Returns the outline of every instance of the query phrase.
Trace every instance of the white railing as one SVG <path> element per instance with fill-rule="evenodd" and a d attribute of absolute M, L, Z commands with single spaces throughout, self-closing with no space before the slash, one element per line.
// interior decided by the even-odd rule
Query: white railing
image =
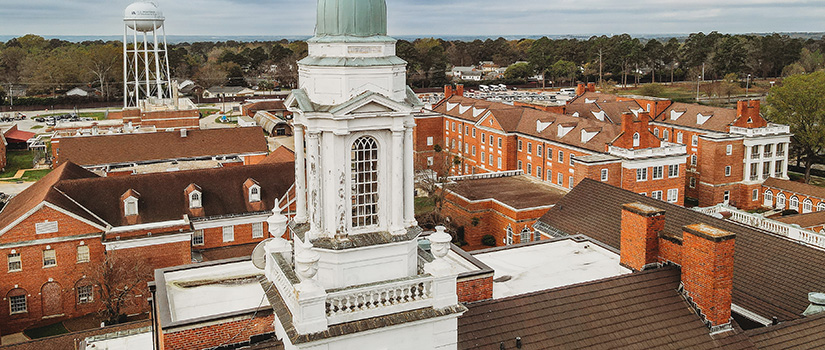
<path fill-rule="evenodd" d="M 693 209 L 699 212 L 709 215 L 725 212 L 732 214 L 728 220 L 753 227 L 776 234 L 817 247 L 825 248 L 825 235 L 798 227 L 799 226 L 784 223 L 766 218 L 761 215 L 748 213 L 724 204 L 720 204 L 712 207 Z"/>
<path fill-rule="evenodd" d="M 455 181 L 468 180 L 483 179 L 498 178 L 515 176 L 519 176 L 524 174 L 523 170 L 514 170 L 510 171 L 507 171 L 467 175 L 459 176 L 454 176 L 448 177 L 448 181 Z"/>
<path fill-rule="evenodd" d="M 654 157 L 677 155 L 687 154 L 686 153 L 687 146 L 684 145 L 674 144 L 663 142 L 661 147 L 640 149 L 636 150 L 627 149 L 613 146 L 608 146 L 608 153 L 612 155 L 630 159 Z"/>
<path fill-rule="evenodd" d="M 286 263 L 285 259 L 279 259 L 281 263 L 276 263 L 274 267 L 267 269 L 267 278 L 275 285 L 287 306 L 293 314 L 299 309 L 299 302 L 296 296 L 297 294 L 295 286 L 288 276 L 285 271 L 289 271 L 294 273 L 291 266 Z M 278 253 L 272 253 L 273 257 Z M 279 260 L 273 260 L 277 262 Z"/>
<path fill-rule="evenodd" d="M 770 124 L 768 126 L 761 128 L 747 128 L 730 126 L 730 133 L 742 135 L 749 137 L 759 136 L 763 136 L 775 134 L 790 134 L 790 127 L 786 125 Z"/>
<path fill-rule="evenodd" d="M 391 282 L 345 289 L 327 294 L 326 303 L 326 314 L 330 325 L 379 316 L 428 306 L 432 305 L 433 291 L 433 277 L 429 275 L 422 275 Z"/>

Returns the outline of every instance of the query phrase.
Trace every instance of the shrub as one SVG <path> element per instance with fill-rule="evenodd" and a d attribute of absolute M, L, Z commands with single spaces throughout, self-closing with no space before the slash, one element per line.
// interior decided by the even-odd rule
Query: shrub
<path fill-rule="evenodd" d="M 487 234 L 489 235 L 484 235 L 481 240 L 481 242 L 482 244 L 487 246 L 494 247 L 496 246 L 496 241 L 495 236 Z"/>

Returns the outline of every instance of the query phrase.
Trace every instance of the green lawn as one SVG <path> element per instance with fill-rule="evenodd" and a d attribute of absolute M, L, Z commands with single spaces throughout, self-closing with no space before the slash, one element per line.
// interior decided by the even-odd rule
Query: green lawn
<path fill-rule="evenodd" d="M 200 113 L 201 113 L 202 117 L 206 117 L 220 112 L 220 110 L 218 109 L 206 108 L 199 109 Z"/>
<path fill-rule="evenodd" d="M 428 213 L 432 212 L 435 208 L 434 202 L 431 198 L 427 197 L 419 197 L 414 199 L 415 209 L 415 215 L 419 215 Z"/>
<path fill-rule="evenodd" d="M 18 181 L 31 182 L 35 182 L 39 180 L 51 172 L 51 169 L 42 169 L 38 170 L 32 170 L 24 172 L 23 177 Z"/>
<path fill-rule="evenodd" d="M 42 125 L 34 125 L 36 126 L 32 126 L 31 129 L 40 129 L 45 127 Z"/>
<path fill-rule="evenodd" d="M 80 112 L 82 113 L 78 113 L 78 117 L 83 118 L 92 118 L 96 120 L 104 120 L 105 118 L 105 112 Z M 68 114 L 66 113 L 53 113 L 51 114 L 46 114 L 38 116 L 43 118 L 47 117 Z"/>
<path fill-rule="evenodd" d="M 23 333 L 31 339 L 36 339 L 59 335 L 69 333 L 62 323 L 57 323 L 51 325 L 42 327 L 25 330 Z"/>
<path fill-rule="evenodd" d="M 33 169 L 33 155 L 30 151 L 20 150 L 9 150 L 7 153 L 7 164 L 4 172 L 0 172 L 0 178 L 6 178 L 14 176 L 18 170 L 23 169 Z"/>

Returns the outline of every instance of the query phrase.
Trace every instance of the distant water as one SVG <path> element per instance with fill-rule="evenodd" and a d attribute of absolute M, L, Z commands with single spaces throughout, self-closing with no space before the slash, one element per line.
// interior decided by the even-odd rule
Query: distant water
<path fill-rule="evenodd" d="M 508 40 L 529 39 L 536 39 L 546 36 L 552 39 L 575 39 L 586 40 L 595 35 L 604 35 L 611 36 L 618 33 L 611 33 L 607 34 L 582 34 L 560 35 L 516 35 L 490 36 L 428 35 L 404 35 L 392 36 L 398 39 L 411 41 L 420 38 L 438 38 L 448 41 L 467 41 L 503 38 Z M 270 35 L 250 36 L 214 36 L 196 35 L 192 36 L 170 35 L 167 39 L 169 43 L 174 44 L 188 42 L 218 42 L 235 41 L 244 42 L 267 41 L 279 41 L 285 39 L 291 41 L 307 39 L 311 36 L 274 36 Z M 92 35 L 84 36 L 49 35 L 40 35 L 47 39 L 58 39 L 72 42 L 95 41 L 99 40 L 106 41 L 122 41 L 122 36 L 113 35 L 109 36 Z M 644 39 L 656 39 L 683 38 L 689 34 L 672 34 L 630 34 L 634 37 Z M 825 32 L 816 32 L 814 33 L 779 33 L 790 37 L 813 38 L 820 38 L 825 36 Z M 20 35 L 0 35 L 0 41 L 5 42 Z M 766 35 L 763 33 L 753 33 L 757 35 Z"/>

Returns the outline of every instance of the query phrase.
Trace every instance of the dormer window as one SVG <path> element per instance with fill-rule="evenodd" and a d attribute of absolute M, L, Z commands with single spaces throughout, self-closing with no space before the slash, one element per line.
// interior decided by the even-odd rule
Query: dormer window
<path fill-rule="evenodd" d="M 189 194 L 189 198 L 190 208 L 193 209 L 201 208 L 202 206 L 202 196 L 200 192 L 198 191 L 193 191 Z"/>
<path fill-rule="evenodd" d="M 259 202 L 261 199 L 261 190 L 259 186 L 258 185 L 254 185 L 249 188 L 249 202 Z"/>
<path fill-rule="evenodd" d="M 638 133 L 634 133 L 633 138 L 633 147 L 639 147 L 640 143 L 640 134 Z"/>
<path fill-rule="evenodd" d="M 128 198 L 124 200 L 124 210 L 125 216 L 135 216 L 139 214 L 138 211 L 138 199 L 134 197 L 128 197 Z"/>

